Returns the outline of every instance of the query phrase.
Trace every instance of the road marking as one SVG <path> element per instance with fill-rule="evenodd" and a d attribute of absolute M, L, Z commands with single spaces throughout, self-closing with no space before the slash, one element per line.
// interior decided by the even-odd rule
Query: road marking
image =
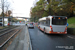
<path fill-rule="evenodd" d="M 68 36 L 66 36 L 72 39 L 75 39 L 74 37 Z"/>
<path fill-rule="evenodd" d="M 60 48 L 69 49 L 74 49 L 74 46 L 56 46 L 56 48 Z"/>

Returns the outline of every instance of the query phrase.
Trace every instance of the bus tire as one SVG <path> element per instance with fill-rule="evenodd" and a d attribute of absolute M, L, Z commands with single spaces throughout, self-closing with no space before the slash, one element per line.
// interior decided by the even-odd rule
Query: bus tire
<path fill-rule="evenodd" d="M 40 27 L 39 25 L 39 29 L 40 31 Z"/>
<path fill-rule="evenodd" d="M 44 33 L 47 33 L 45 31 L 45 27 L 44 29 Z"/>

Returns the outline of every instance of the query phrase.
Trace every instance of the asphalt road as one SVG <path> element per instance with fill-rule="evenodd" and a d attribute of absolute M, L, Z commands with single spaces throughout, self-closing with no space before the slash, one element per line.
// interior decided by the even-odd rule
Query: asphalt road
<path fill-rule="evenodd" d="M 34 29 L 30 28 L 29 29 L 30 39 L 31 37 L 32 49 L 35 50 L 75 50 L 75 35 L 71 35 L 69 34 L 65 35 L 61 35 L 57 34 L 58 35 L 54 34 L 45 34 L 36 27 Z"/>

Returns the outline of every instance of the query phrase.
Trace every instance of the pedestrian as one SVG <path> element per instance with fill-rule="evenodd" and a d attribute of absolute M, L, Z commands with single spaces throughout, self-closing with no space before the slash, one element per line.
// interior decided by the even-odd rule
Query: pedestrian
<path fill-rule="evenodd" d="M 69 25 L 67 22 L 67 27 Z"/>
<path fill-rule="evenodd" d="M 8 23 L 8 27 L 10 24 L 11 23 Z"/>
<path fill-rule="evenodd" d="M 27 27 L 27 22 L 26 25 Z"/>

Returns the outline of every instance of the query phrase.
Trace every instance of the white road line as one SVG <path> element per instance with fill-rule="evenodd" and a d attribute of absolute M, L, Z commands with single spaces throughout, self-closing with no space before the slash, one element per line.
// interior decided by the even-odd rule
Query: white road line
<path fill-rule="evenodd" d="M 72 39 L 75 39 L 74 37 L 68 36 L 66 36 Z"/>

